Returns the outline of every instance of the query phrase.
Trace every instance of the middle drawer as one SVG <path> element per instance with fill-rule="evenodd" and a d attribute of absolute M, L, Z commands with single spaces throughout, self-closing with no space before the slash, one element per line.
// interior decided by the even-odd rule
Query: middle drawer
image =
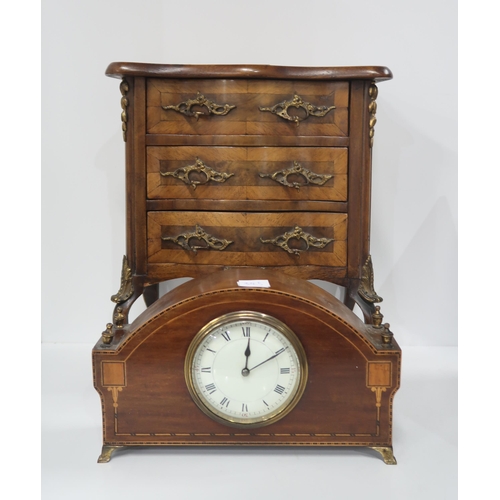
<path fill-rule="evenodd" d="M 147 199 L 173 199 L 280 200 L 347 201 L 348 148 L 294 147 L 244 147 L 152 146 L 147 148 Z"/>

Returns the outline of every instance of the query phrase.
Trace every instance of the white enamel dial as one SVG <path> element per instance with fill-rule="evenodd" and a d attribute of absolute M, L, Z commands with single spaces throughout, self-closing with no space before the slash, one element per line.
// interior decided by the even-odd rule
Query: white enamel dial
<path fill-rule="evenodd" d="M 258 426 L 270 424 L 287 414 L 296 404 L 303 392 L 307 375 L 307 365 L 304 350 L 294 333 L 285 325 L 273 317 L 259 313 L 246 311 L 227 314 L 209 323 L 195 337 L 188 352 L 185 369 L 187 384 L 195 402 L 205 413 L 216 420 L 236 426 Z"/>

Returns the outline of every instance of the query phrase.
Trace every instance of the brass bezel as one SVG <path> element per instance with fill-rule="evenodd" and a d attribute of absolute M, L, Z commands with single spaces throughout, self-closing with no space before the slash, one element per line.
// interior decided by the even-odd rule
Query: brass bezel
<path fill-rule="evenodd" d="M 285 416 L 297 405 L 303 394 L 307 383 L 308 373 L 308 366 L 305 351 L 300 341 L 294 332 L 285 324 L 272 316 L 263 313 L 252 311 L 238 311 L 225 314 L 207 323 L 195 336 L 191 342 L 186 354 L 184 370 L 187 387 L 193 400 L 200 410 L 212 419 L 220 423 L 234 427 L 243 428 L 253 428 L 266 426 L 276 422 Z M 236 421 L 228 417 L 216 413 L 206 405 L 200 396 L 193 381 L 192 365 L 196 351 L 205 338 L 214 330 L 227 323 L 246 320 L 259 322 L 267 324 L 275 329 L 285 336 L 295 350 L 300 368 L 299 380 L 295 392 L 286 405 L 280 408 L 275 412 L 264 417 L 249 418 L 247 422 Z"/>

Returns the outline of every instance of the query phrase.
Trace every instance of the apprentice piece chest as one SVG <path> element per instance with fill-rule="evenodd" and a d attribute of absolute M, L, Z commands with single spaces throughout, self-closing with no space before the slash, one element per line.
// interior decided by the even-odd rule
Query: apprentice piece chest
<path fill-rule="evenodd" d="M 108 67 L 106 75 L 121 78 L 123 136 L 126 143 L 127 217 L 127 258 L 134 284 L 133 299 L 153 284 L 147 295 L 155 296 L 154 285 L 164 280 L 185 276 L 197 277 L 231 266 L 261 266 L 306 279 L 322 279 L 348 287 L 347 301 L 357 301 L 363 310 L 371 315 L 369 304 L 378 298 L 362 283 L 363 266 L 369 266 L 371 159 L 376 113 L 377 81 L 392 78 L 388 69 L 377 67 L 347 68 L 292 68 L 239 66 L 171 66 L 114 63 Z M 365 300 L 359 300 L 360 285 Z"/>

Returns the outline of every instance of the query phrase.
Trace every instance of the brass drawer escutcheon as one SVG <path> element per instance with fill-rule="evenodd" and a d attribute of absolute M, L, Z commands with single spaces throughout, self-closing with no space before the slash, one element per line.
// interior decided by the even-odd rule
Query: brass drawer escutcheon
<path fill-rule="evenodd" d="M 195 190 L 197 185 L 206 184 L 211 181 L 222 183 L 235 174 L 233 173 L 221 173 L 216 171 L 207 165 L 197 157 L 195 160 L 195 164 L 179 168 L 172 172 L 159 172 L 163 177 L 171 176 L 182 181 L 186 184 L 191 185 Z M 200 173 L 205 176 L 205 180 L 194 180 L 190 179 L 190 174 L 193 172 Z"/>
<path fill-rule="evenodd" d="M 327 175 L 317 174 L 300 165 L 297 161 L 294 161 L 292 167 L 275 172 L 272 174 L 261 173 L 259 174 L 261 178 L 269 178 L 276 182 L 288 187 L 294 188 L 298 190 L 302 187 L 311 184 L 319 186 L 324 185 L 327 181 L 333 177 L 333 175 Z M 300 175 L 305 178 L 305 183 L 292 182 L 288 182 L 288 175 Z"/>
<path fill-rule="evenodd" d="M 317 248 L 323 248 L 328 244 L 334 240 L 331 238 L 317 238 L 311 235 L 298 226 L 295 226 L 293 230 L 285 233 L 273 239 L 263 240 L 265 239 L 260 238 L 261 243 L 270 243 L 280 248 L 288 253 L 300 256 L 301 252 L 307 251 L 311 246 Z M 292 239 L 303 240 L 306 244 L 306 249 L 300 249 L 290 248 L 288 245 L 289 240 Z"/>
<path fill-rule="evenodd" d="M 203 95 L 198 92 L 196 98 L 187 100 L 175 105 L 162 106 L 162 109 L 167 110 L 173 110 L 190 117 L 193 116 L 198 120 L 201 115 L 212 114 L 222 116 L 226 115 L 237 106 L 228 104 L 220 105 L 208 99 Z M 207 113 L 200 111 L 193 111 L 190 109 L 194 106 L 199 106 L 207 108 Z"/>
<path fill-rule="evenodd" d="M 223 239 L 219 239 L 209 234 L 200 226 L 197 223 L 194 231 L 183 233 L 175 237 L 162 237 L 162 241 L 170 241 L 180 246 L 185 250 L 192 251 L 196 254 L 198 250 L 216 250 L 221 251 L 234 242 Z M 206 243 L 206 246 L 190 246 L 189 242 L 193 238 Z"/>
<path fill-rule="evenodd" d="M 260 111 L 267 111 L 277 115 L 286 120 L 295 122 L 298 127 L 300 122 L 306 119 L 310 116 L 321 117 L 325 116 L 328 112 L 335 108 L 335 106 L 328 107 L 324 106 L 319 107 L 305 101 L 298 95 L 294 95 L 291 100 L 278 103 L 271 107 L 259 107 Z M 306 117 L 291 116 L 287 113 L 290 107 L 301 108 L 306 112 Z"/>

